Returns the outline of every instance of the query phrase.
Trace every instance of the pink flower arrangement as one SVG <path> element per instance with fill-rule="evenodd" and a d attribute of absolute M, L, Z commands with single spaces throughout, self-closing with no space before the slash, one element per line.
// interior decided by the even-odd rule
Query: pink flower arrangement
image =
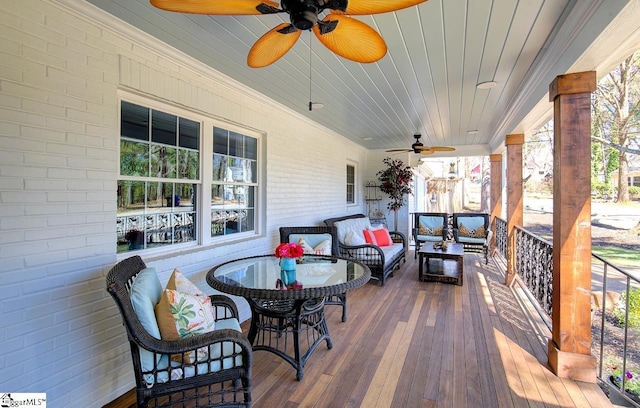
<path fill-rule="evenodd" d="M 303 247 L 295 243 L 280 243 L 275 250 L 275 257 L 280 258 L 298 258 L 304 255 Z"/>

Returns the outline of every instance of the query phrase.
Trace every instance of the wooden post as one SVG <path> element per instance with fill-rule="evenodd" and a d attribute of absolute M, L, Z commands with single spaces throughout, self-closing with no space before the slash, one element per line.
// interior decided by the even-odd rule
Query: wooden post
<path fill-rule="evenodd" d="M 490 253 L 494 252 L 496 246 L 495 244 L 497 236 L 495 218 L 502 216 L 502 154 L 492 154 L 490 157 L 490 202 L 490 227 L 493 232 L 493 237 L 491 242 L 489 243 Z"/>
<path fill-rule="evenodd" d="M 507 270 L 505 280 L 505 285 L 511 284 L 517 272 L 515 266 L 516 263 L 515 226 L 522 226 L 523 222 L 523 204 L 522 199 L 523 195 L 522 158 L 522 146 L 524 143 L 524 134 L 511 134 L 506 137 L 505 143 L 507 150 L 506 180 L 507 192 Z"/>
<path fill-rule="evenodd" d="M 552 305 L 552 337 L 548 344 L 548 359 L 552 370 L 560 377 L 596 383 L 596 359 L 591 354 L 591 213 L 590 189 L 591 131 L 590 95 L 596 88 L 596 73 L 591 71 L 558 76 L 549 86 L 549 96 L 554 105 L 554 163 L 553 186 L 553 282 Z"/>

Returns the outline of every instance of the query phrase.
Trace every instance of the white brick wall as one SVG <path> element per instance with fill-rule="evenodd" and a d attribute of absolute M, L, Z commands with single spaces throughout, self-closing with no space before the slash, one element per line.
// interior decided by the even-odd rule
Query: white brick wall
<path fill-rule="evenodd" d="M 206 289 L 205 274 L 214 264 L 238 257 L 270 252 L 277 240 L 277 228 L 282 225 L 318 224 L 323 218 L 364 210 L 345 206 L 345 166 L 348 159 L 357 163 L 360 182 L 368 170 L 366 150 L 247 90 L 209 71 L 205 77 L 197 63 L 166 57 L 172 53 L 150 38 L 139 44 L 126 36 L 130 30 L 114 20 L 106 27 L 79 12 L 88 7 L 84 1 L 64 0 L 65 6 L 52 0 L 4 0 L 0 2 L 0 316 L 0 392 L 46 392 L 51 407 L 100 407 L 133 387 L 131 363 L 122 324 L 114 303 L 103 288 L 106 271 L 117 261 L 115 242 L 116 180 L 118 165 L 118 87 L 125 87 L 256 129 L 266 135 L 267 153 L 266 159 L 268 208 L 265 237 L 251 241 L 205 248 L 184 254 L 147 259 L 147 263 L 157 267 L 164 282 L 176 266 Z M 300 155 L 310 151 L 314 152 L 301 162 Z"/>

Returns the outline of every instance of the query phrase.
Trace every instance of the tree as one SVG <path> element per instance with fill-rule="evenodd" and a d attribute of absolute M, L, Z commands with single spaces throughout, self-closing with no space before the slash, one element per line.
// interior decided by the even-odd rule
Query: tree
<path fill-rule="evenodd" d="M 410 185 L 413 177 L 413 173 L 410 166 L 406 166 L 401 160 L 393 160 L 388 157 L 382 161 L 388 167 L 377 173 L 381 191 L 388 195 L 391 201 L 388 203 L 387 208 L 394 212 L 394 230 L 397 230 L 398 218 L 397 211 L 405 205 L 405 195 L 413 193 Z"/>
<path fill-rule="evenodd" d="M 606 184 L 611 161 L 617 157 L 618 181 L 618 202 L 624 203 L 629 201 L 628 178 L 628 154 L 640 154 L 636 139 L 640 125 L 640 52 L 636 52 L 622 62 L 599 82 L 592 105 L 593 109 L 593 132 L 592 139 L 600 143 L 600 149 L 592 147 L 593 158 L 602 164 Z"/>

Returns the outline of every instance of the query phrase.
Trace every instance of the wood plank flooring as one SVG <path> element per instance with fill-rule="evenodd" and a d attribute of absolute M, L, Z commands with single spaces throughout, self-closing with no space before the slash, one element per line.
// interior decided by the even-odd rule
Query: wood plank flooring
<path fill-rule="evenodd" d="M 410 407 L 611 407 L 610 402 L 596 384 L 579 383 L 554 377 L 546 363 L 546 350 L 549 333 L 534 323 L 539 319 L 523 310 L 510 288 L 504 286 L 502 268 L 492 260 L 485 266 L 481 256 L 474 254 L 464 255 L 464 286 L 418 281 L 417 263 L 409 251 L 406 262 L 383 287 L 371 282 L 348 294 L 348 321 L 341 322 L 340 307 L 326 306 L 327 318 L 333 346 L 330 351 L 323 342 L 305 365 L 303 381 L 296 381 L 294 368 L 276 355 L 263 351 L 255 351 L 254 356 L 252 399 L 255 407 L 360 407 L 365 408 Z M 110 407 L 128 407 L 131 400 L 124 400 Z"/>

